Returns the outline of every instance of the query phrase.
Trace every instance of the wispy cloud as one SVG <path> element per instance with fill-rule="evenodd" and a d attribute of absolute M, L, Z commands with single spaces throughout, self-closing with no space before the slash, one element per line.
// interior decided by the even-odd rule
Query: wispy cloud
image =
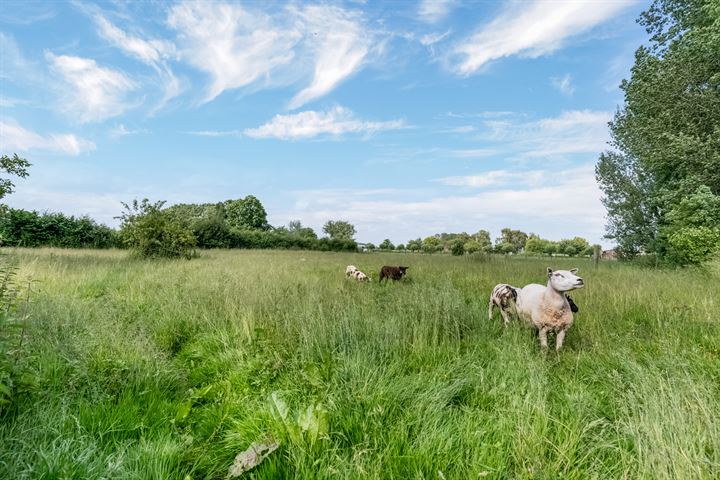
<path fill-rule="evenodd" d="M 575 90 L 575 87 L 572 82 L 572 76 L 568 73 L 561 77 L 551 77 L 550 81 L 552 86 L 554 87 L 562 93 L 568 96 L 572 96 Z"/>
<path fill-rule="evenodd" d="M 66 115 L 76 115 L 81 123 L 99 121 L 119 115 L 131 106 L 126 99 L 127 93 L 137 88 L 136 83 L 119 71 L 97 65 L 94 60 L 75 56 L 57 55 L 47 51 L 45 55 L 50 65 L 51 70 L 60 76 L 67 88 L 63 92 L 60 106 Z"/>
<path fill-rule="evenodd" d="M 244 134 L 249 137 L 256 138 L 274 138 L 284 140 L 306 139 L 324 135 L 335 136 L 335 137 L 350 133 L 359 134 L 371 134 L 379 131 L 404 128 L 406 124 L 401 120 L 382 121 L 378 122 L 360 120 L 348 109 L 339 106 L 325 112 L 313 111 L 304 111 L 296 114 L 282 115 L 277 115 L 269 122 L 257 128 L 245 129 Z"/>
<path fill-rule="evenodd" d="M 128 129 L 125 125 L 121 123 L 112 128 L 109 135 L 116 138 L 130 135 L 134 135 L 138 134 L 149 133 L 148 129 Z"/>
<path fill-rule="evenodd" d="M 220 2 L 184 2 L 171 8 L 167 23 L 178 32 L 179 55 L 193 66 L 210 75 L 210 83 L 202 101 L 209 102 L 225 91 L 241 88 L 258 89 L 310 82 L 289 101 L 289 108 L 294 109 L 327 94 L 365 65 L 376 46 L 373 31 L 367 27 L 361 14 L 356 11 L 325 4 L 300 7 L 292 6 L 267 12 Z"/>
<path fill-rule="evenodd" d="M 203 131 L 194 131 L 182 132 L 189 135 L 211 137 L 239 136 L 242 136 L 242 131 L 238 130 L 220 131 L 208 130 Z"/>
<path fill-rule="evenodd" d="M 454 52 L 456 62 L 453 68 L 460 74 L 467 75 L 477 71 L 491 61 L 515 55 L 532 58 L 547 54 L 561 48 L 568 38 L 586 31 L 616 15 L 637 0 L 620 0 L 601 2 L 590 0 L 578 0 L 563 2 L 548 0 L 534 0 L 527 2 L 509 2 L 503 12 L 468 38 L 456 45 Z"/>
<path fill-rule="evenodd" d="M 182 93 L 182 86 L 180 80 L 175 76 L 167 61 L 176 56 L 176 49 L 174 44 L 168 40 L 153 39 L 147 40 L 137 36 L 130 35 L 109 21 L 106 17 L 99 13 L 94 13 L 92 17 L 97 26 L 99 35 L 111 44 L 122 51 L 127 55 L 134 58 L 151 67 L 157 72 L 163 95 L 158 104 L 152 110 L 156 111 L 166 105 L 168 101 Z"/>
<path fill-rule="evenodd" d="M 436 23 L 445 19 L 456 5 L 458 1 L 454 0 L 422 0 L 419 4 L 417 14 L 419 20 L 426 23 Z"/>
<path fill-rule="evenodd" d="M 301 33 L 292 23 L 283 23 L 264 13 L 221 2 L 184 2 L 170 8 L 168 24 L 179 32 L 180 56 L 196 68 L 207 73 L 212 79 L 202 101 L 207 102 L 213 100 L 224 91 L 248 86 L 256 82 L 269 84 L 278 67 L 288 64 L 295 56 L 293 49 L 301 37 Z"/>
<path fill-rule="evenodd" d="M 2 145 L 4 150 L 10 151 L 27 152 L 44 151 L 75 156 L 95 149 L 95 144 L 88 140 L 78 137 L 73 134 L 56 134 L 42 135 L 38 133 L 24 128 L 12 119 L 0 120 L 0 145 Z"/>
<path fill-rule="evenodd" d="M 309 45 L 314 55 L 314 70 L 312 82 L 290 101 L 290 108 L 295 109 L 310 101 L 325 95 L 332 90 L 341 82 L 361 68 L 371 47 L 371 33 L 362 26 L 359 14 L 329 5 L 313 5 L 298 11 L 298 17 L 304 21 Z"/>
<path fill-rule="evenodd" d="M 463 176 L 454 176 L 439 178 L 435 180 L 438 183 L 449 186 L 458 186 L 478 188 L 510 184 L 529 185 L 535 186 L 540 185 L 543 180 L 547 180 L 546 172 L 538 170 L 528 171 L 493 170 L 478 174 Z"/>

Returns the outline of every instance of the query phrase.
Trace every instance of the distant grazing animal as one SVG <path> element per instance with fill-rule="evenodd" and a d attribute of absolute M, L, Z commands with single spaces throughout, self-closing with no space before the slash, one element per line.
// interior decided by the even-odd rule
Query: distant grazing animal
<path fill-rule="evenodd" d="M 351 278 L 354 278 L 359 281 L 371 281 L 370 277 L 358 270 L 357 270 L 351 274 Z"/>
<path fill-rule="evenodd" d="M 358 271 L 357 267 L 356 267 L 353 265 L 348 265 L 346 268 L 346 277 L 347 277 L 351 276 L 354 272 Z"/>
<path fill-rule="evenodd" d="M 382 266 L 380 273 L 380 283 L 385 279 L 391 279 L 396 281 L 401 279 L 405 275 L 406 271 L 409 267 L 401 266 L 393 267 L 395 266 Z"/>
<path fill-rule="evenodd" d="M 519 289 L 508 284 L 497 284 L 494 288 L 491 294 L 488 306 L 488 318 L 492 320 L 493 309 L 496 307 L 500 310 L 501 315 L 506 325 L 510 322 L 510 316 L 513 312 Z"/>
<path fill-rule="evenodd" d="M 538 329 L 541 348 L 547 348 L 547 333 L 553 330 L 556 334 L 556 350 L 560 350 L 567 330 L 573 323 L 573 313 L 571 305 L 565 292 L 584 287 L 584 280 L 577 276 L 578 269 L 552 271 L 549 267 L 547 273 L 548 281 L 546 286 L 538 284 L 530 284 L 519 290 L 517 298 L 517 311 L 520 316 L 528 320 Z"/>

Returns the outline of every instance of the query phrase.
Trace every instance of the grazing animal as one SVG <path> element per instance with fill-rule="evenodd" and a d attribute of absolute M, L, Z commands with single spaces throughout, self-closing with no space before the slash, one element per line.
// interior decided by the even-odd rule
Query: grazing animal
<path fill-rule="evenodd" d="M 409 267 L 403 266 L 396 266 L 398 267 L 390 266 L 382 266 L 380 273 L 380 283 L 385 279 L 391 279 L 396 281 L 401 279 L 405 275 L 406 271 Z"/>
<path fill-rule="evenodd" d="M 351 277 L 356 279 L 357 280 L 362 282 L 365 281 L 371 281 L 370 277 L 358 270 L 357 270 L 351 274 Z"/>
<path fill-rule="evenodd" d="M 547 349 L 547 334 L 553 330 L 556 334 L 556 351 L 561 349 L 567 329 L 573 324 L 573 313 L 571 305 L 565 292 L 581 288 L 585 285 L 583 279 L 577 276 L 578 269 L 552 271 L 549 267 L 547 273 L 548 281 L 546 286 L 538 284 L 530 284 L 519 290 L 517 298 L 517 311 L 520 316 L 530 321 L 539 333 L 540 346 Z"/>
<path fill-rule="evenodd" d="M 497 284 L 494 288 L 491 294 L 488 306 L 488 318 L 492 320 L 493 309 L 496 307 L 500 310 L 501 315 L 506 325 L 510 322 L 510 316 L 513 312 L 514 306 L 516 302 L 519 289 L 516 288 L 508 284 Z"/>
<path fill-rule="evenodd" d="M 346 268 L 346 277 L 350 277 L 354 272 L 358 271 L 357 267 L 353 265 L 348 265 Z"/>

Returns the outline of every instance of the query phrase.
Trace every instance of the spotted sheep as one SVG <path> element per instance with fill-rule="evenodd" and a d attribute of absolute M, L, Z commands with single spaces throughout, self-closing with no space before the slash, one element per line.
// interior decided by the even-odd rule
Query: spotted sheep
<path fill-rule="evenodd" d="M 348 265 L 346 268 L 346 277 L 350 277 L 354 272 L 358 271 L 357 267 L 353 265 Z"/>
<path fill-rule="evenodd" d="M 547 273 L 548 280 L 547 285 L 531 284 L 525 286 L 517 292 L 516 308 L 518 315 L 528 321 L 538 330 L 541 348 L 547 348 L 547 336 L 549 332 L 556 332 L 556 350 L 560 350 L 563 344 L 566 332 L 573 323 L 573 313 L 577 308 L 573 309 L 574 302 L 568 299 L 566 292 L 585 287 L 583 279 L 577 276 L 578 269 L 552 271 L 549 267 Z"/>
<path fill-rule="evenodd" d="M 365 274 L 359 270 L 355 270 L 350 276 L 350 277 L 362 282 L 367 281 L 371 281 L 370 277 L 369 277 Z"/>

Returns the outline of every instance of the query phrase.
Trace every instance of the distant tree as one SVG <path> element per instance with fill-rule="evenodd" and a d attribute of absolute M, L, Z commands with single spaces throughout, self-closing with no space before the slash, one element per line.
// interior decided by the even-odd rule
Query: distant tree
<path fill-rule="evenodd" d="M 457 238 L 452 242 L 450 246 L 451 254 L 455 256 L 461 256 L 465 254 L 464 242 L 462 238 Z"/>
<path fill-rule="evenodd" d="M 289 234 L 303 238 L 316 240 L 318 238 L 317 235 L 312 228 L 308 227 L 303 227 L 301 222 L 298 220 L 289 222 L 287 231 L 288 229 Z"/>
<path fill-rule="evenodd" d="M 482 245 L 476 240 L 470 240 L 464 244 L 464 250 L 469 254 L 471 254 L 484 251 L 483 250 Z"/>
<path fill-rule="evenodd" d="M 372 243 L 368 242 L 369 243 L 365 243 L 365 249 L 371 251 L 376 250 L 377 246 Z"/>
<path fill-rule="evenodd" d="M 391 241 L 388 239 L 384 239 L 379 246 L 380 249 L 383 250 L 392 250 L 395 248 Z"/>
<path fill-rule="evenodd" d="M 249 195 L 243 199 L 233 200 L 229 200 L 224 203 L 226 217 L 229 227 L 244 230 L 267 230 L 270 228 L 267 222 L 267 214 L 261 202 L 255 196 Z"/>
<path fill-rule="evenodd" d="M 525 244 L 524 251 L 530 253 L 534 253 L 539 254 L 544 252 L 548 241 L 542 239 L 537 235 L 531 234 Z"/>
<path fill-rule="evenodd" d="M 399 244 L 394 248 L 398 251 L 404 251 L 406 248 L 404 244 Z"/>
<path fill-rule="evenodd" d="M 327 221 L 323 227 L 323 232 L 327 234 L 332 239 L 345 240 L 349 240 L 353 239 L 356 232 L 355 226 L 346 221 L 339 220 L 335 221 Z"/>
<path fill-rule="evenodd" d="M 22 178 L 25 178 L 29 175 L 27 170 L 31 165 L 26 159 L 19 157 L 16 153 L 12 157 L 3 154 L 0 158 L 0 172 Z M 0 199 L 4 198 L 7 195 L 13 193 L 14 189 L 14 184 L 12 180 L 7 178 L 0 178 Z"/>
<path fill-rule="evenodd" d="M 490 234 L 487 230 L 480 230 L 473 235 L 473 239 L 480 244 L 480 251 L 485 252 L 490 252 L 492 249 L 492 244 Z"/>
<path fill-rule="evenodd" d="M 147 199 L 143 199 L 140 203 L 136 199 L 130 204 L 123 203 L 125 210 L 119 218 L 122 222 L 120 232 L 121 238 L 125 244 L 139 256 L 151 258 L 160 257 L 178 257 L 191 258 L 196 244 L 196 240 L 192 232 L 185 228 L 166 211 L 161 208 L 165 205 L 164 201 L 152 203 Z"/>
<path fill-rule="evenodd" d="M 422 242 L 422 251 L 425 253 L 433 253 L 438 251 L 442 249 L 442 245 L 440 239 L 435 236 L 430 236 L 425 238 Z"/>
<path fill-rule="evenodd" d="M 410 251 L 418 251 L 422 249 L 422 239 L 418 238 L 414 240 L 409 240 L 407 244 L 407 249 Z"/>
<path fill-rule="evenodd" d="M 501 231 L 501 237 L 496 239 L 496 250 L 500 251 L 503 253 L 518 253 L 523 249 L 528 238 L 527 234 L 519 230 L 513 230 L 509 228 L 503 228 Z"/>

